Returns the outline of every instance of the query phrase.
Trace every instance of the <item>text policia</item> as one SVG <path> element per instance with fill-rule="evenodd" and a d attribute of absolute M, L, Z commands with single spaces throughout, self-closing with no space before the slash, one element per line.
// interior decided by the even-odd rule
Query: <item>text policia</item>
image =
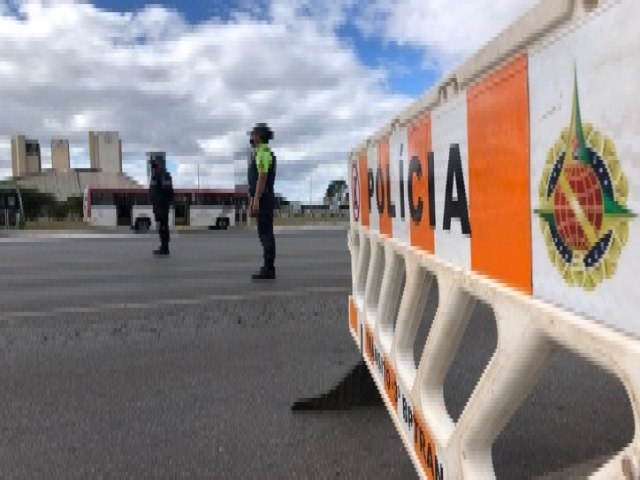
<path fill-rule="evenodd" d="M 386 213 L 392 218 L 400 217 L 403 221 L 406 217 L 405 204 L 405 193 L 407 196 L 409 215 L 412 221 L 418 224 L 422 223 L 425 212 L 425 203 L 421 195 L 415 195 L 413 189 L 414 179 L 418 182 L 427 182 L 429 224 L 432 229 L 436 229 L 435 187 L 434 172 L 435 158 L 434 153 L 430 151 L 427 155 L 427 172 L 423 172 L 423 165 L 418 156 L 414 156 L 410 159 L 406 178 L 404 172 L 404 161 L 399 159 L 399 173 L 398 177 L 400 197 L 400 206 L 399 210 L 392 200 L 390 167 L 388 163 L 384 167 L 379 164 L 375 173 L 370 167 L 367 172 L 368 186 L 368 207 L 371 212 L 374 199 L 380 216 Z M 443 230 L 451 230 L 451 220 L 455 218 L 459 219 L 463 235 L 471 236 L 471 229 L 467 197 L 460 148 L 458 144 L 451 144 L 449 153 L 444 200 Z"/>

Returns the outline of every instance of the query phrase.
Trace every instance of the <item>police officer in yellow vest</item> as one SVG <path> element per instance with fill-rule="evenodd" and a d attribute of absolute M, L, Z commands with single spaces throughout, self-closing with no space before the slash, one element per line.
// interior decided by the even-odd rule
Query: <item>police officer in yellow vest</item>
<path fill-rule="evenodd" d="M 273 229 L 273 213 L 275 205 L 275 198 L 274 187 L 276 172 L 276 158 L 267 143 L 274 138 L 273 132 L 265 123 L 258 123 L 250 133 L 253 150 L 252 158 L 249 165 L 248 179 L 250 198 L 250 209 L 252 216 L 257 218 L 257 227 L 259 238 L 263 248 L 264 263 L 260 270 L 251 277 L 255 280 L 271 280 L 276 278 L 275 265 L 276 247 Z"/>

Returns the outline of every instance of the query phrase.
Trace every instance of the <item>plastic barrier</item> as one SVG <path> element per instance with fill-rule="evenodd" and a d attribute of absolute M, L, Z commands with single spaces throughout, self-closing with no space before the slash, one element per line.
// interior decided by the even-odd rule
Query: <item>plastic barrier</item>
<path fill-rule="evenodd" d="M 633 442 L 595 473 L 596 478 L 640 478 L 640 317 L 640 283 L 634 278 L 640 270 L 640 160 L 639 30 L 640 4 L 637 0 L 548 0 L 540 3 L 450 76 L 350 155 L 351 228 L 349 233 L 354 291 L 349 301 L 349 325 L 414 465 L 423 478 L 493 478 L 492 443 L 541 376 L 555 347 L 561 344 L 613 373 L 626 385 L 636 422 Z M 450 417 L 444 404 L 443 383 L 477 300 L 488 303 L 496 315 L 498 346 L 456 423 Z M 427 294 L 437 281 L 440 302 L 418 365 L 413 360 L 413 347 Z"/>

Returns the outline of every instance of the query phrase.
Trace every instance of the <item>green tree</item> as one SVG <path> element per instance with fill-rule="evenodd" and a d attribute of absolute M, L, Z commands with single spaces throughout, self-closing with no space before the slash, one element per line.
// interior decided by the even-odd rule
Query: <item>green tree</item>
<path fill-rule="evenodd" d="M 70 218 L 78 219 L 82 218 L 83 212 L 83 201 L 81 197 L 70 197 L 65 201 L 61 202 L 56 200 L 54 196 L 50 194 L 31 189 L 21 189 L 21 194 L 24 212 L 27 221 L 33 221 L 39 218 L 48 217 L 58 220 L 62 220 Z"/>
<path fill-rule="evenodd" d="M 74 219 L 83 219 L 83 201 L 82 197 L 70 197 L 65 201 L 66 213 L 66 217 Z"/>
<path fill-rule="evenodd" d="M 27 221 L 31 221 L 43 216 L 44 216 L 55 206 L 56 202 L 55 198 L 50 194 L 31 189 L 20 189 L 22 200 L 24 213 Z"/>

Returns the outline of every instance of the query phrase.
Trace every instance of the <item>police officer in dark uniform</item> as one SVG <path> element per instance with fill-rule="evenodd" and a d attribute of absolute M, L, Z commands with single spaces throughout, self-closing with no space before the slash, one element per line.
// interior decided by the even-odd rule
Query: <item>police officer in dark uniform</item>
<path fill-rule="evenodd" d="M 252 216 L 257 218 L 257 227 L 259 238 L 263 248 L 263 255 L 264 263 L 260 270 L 252 276 L 252 280 L 271 280 L 276 278 L 275 265 L 276 247 L 273 229 L 273 224 L 275 201 L 274 185 L 275 181 L 277 164 L 275 156 L 267 143 L 274 138 L 273 132 L 265 123 L 258 123 L 250 133 L 251 137 L 252 152 L 249 165 L 248 179 L 250 199 L 250 211 Z"/>
<path fill-rule="evenodd" d="M 169 229 L 169 213 L 174 194 L 171 175 L 167 172 L 162 163 L 152 159 L 150 163 L 151 169 L 151 178 L 149 192 L 150 202 L 152 203 L 154 216 L 158 227 L 161 245 L 159 249 L 153 251 L 154 255 L 169 255 L 169 249 L 170 234 Z"/>

